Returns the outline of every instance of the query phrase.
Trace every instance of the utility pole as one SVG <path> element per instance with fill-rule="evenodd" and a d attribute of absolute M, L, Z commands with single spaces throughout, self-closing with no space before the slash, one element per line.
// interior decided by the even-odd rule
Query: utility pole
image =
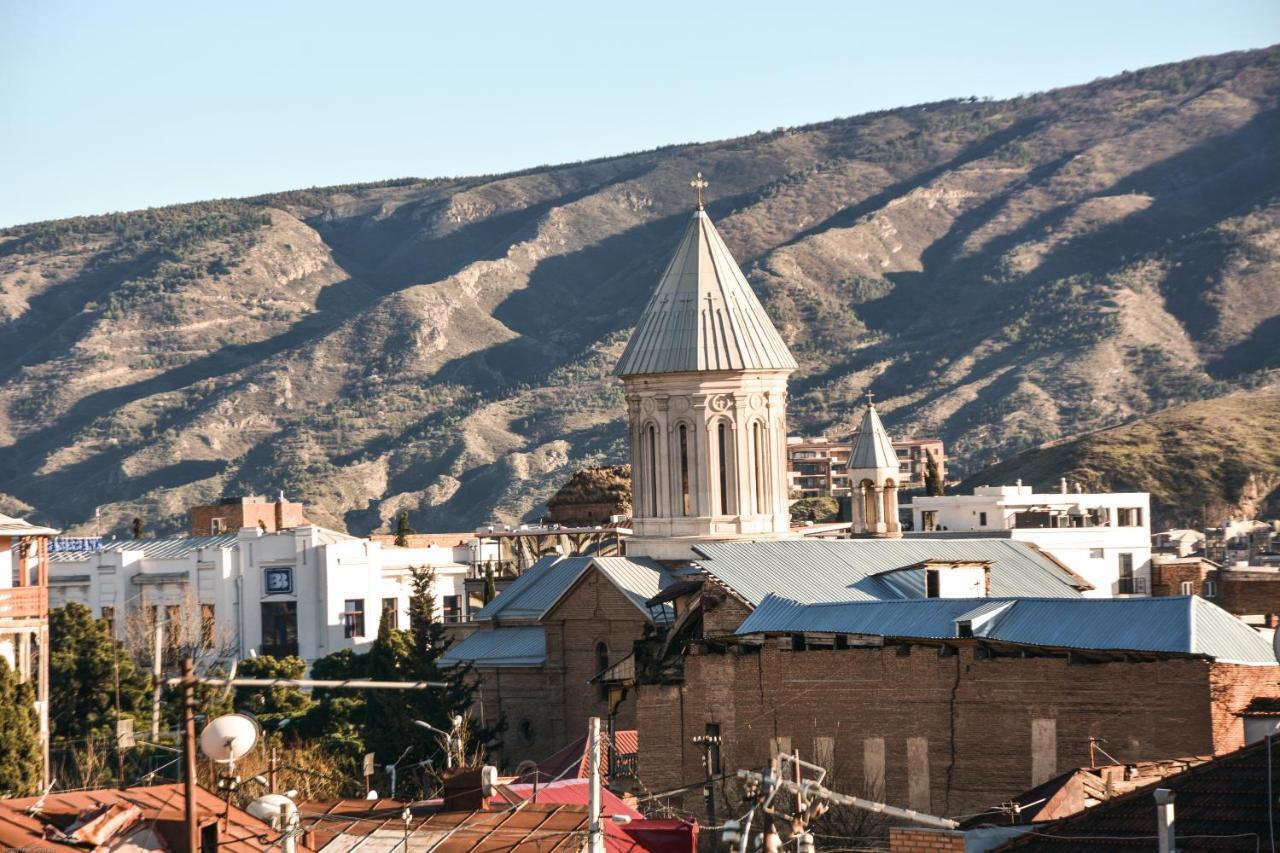
<path fill-rule="evenodd" d="M 694 744 L 701 746 L 703 751 L 704 781 L 704 799 L 707 811 L 708 822 L 711 827 L 717 827 L 714 781 L 715 769 L 712 758 L 713 749 L 718 751 L 721 741 L 721 736 L 713 734 L 694 736 L 692 740 Z M 719 850 L 720 836 L 718 832 L 712 831 L 712 846 L 713 852 Z"/>
<path fill-rule="evenodd" d="M 151 740 L 155 742 L 159 740 L 163 658 L 163 646 L 164 630 L 158 607 L 155 612 L 155 623 L 153 653 L 153 694 Z"/>
<path fill-rule="evenodd" d="M 604 853 L 603 827 L 601 821 L 600 758 L 600 719 L 592 716 L 589 721 L 588 750 L 589 780 L 589 798 L 588 853 Z"/>
<path fill-rule="evenodd" d="M 185 817 L 188 850 L 192 853 L 200 849 L 196 799 L 196 741 L 195 718 L 195 688 L 196 680 L 193 660 L 189 657 L 184 659 L 182 666 L 183 674 L 182 682 L 183 692 L 183 751 L 184 773 Z"/>

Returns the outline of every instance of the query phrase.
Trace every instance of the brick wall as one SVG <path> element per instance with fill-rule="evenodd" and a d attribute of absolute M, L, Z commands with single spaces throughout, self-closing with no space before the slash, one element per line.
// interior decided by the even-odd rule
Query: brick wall
<path fill-rule="evenodd" d="M 233 533 L 243 528 L 262 527 L 269 532 L 301 526 L 309 523 L 305 516 L 305 508 L 302 504 L 285 501 L 279 503 L 241 500 L 234 503 L 219 504 L 194 507 L 189 510 L 191 536 L 210 536 L 220 532 Z M 214 531 L 214 519 L 221 519 L 222 531 Z"/>
<path fill-rule="evenodd" d="M 689 741 L 710 723 L 720 724 L 726 768 L 764 766 L 772 748 L 798 748 L 805 757 L 824 751 L 831 755 L 832 787 L 854 794 L 881 794 L 889 803 L 945 815 L 969 814 L 987 809 L 1066 769 L 1089 765 L 1089 737 L 1103 738 L 1102 747 L 1120 763 L 1210 753 L 1233 748 L 1243 731 L 1233 714 L 1255 693 L 1280 696 L 1275 668 L 1225 667 L 1194 659 L 1080 664 L 1062 658 L 978 657 L 970 644 L 954 655 L 940 658 L 937 649 L 914 645 L 906 655 L 895 649 L 860 648 L 795 652 L 770 648 L 752 653 L 695 653 L 686 658 L 686 683 L 681 686 L 641 686 L 637 704 L 641 745 L 640 778 L 650 791 L 676 788 L 701 778 L 699 758 Z M 695 789 L 678 806 L 700 814 L 700 794 Z"/>
<path fill-rule="evenodd" d="M 1152 596 L 1177 596 L 1187 594 L 1182 591 L 1182 583 L 1187 582 L 1192 583 L 1191 594 L 1203 596 L 1205 592 L 1203 584 L 1206 579 L 1216 578 L 1216 568 L 1213 564 L 1194 558 L 1172 562 L 1166 562 L 1159 560 L 1152 560 Z"/>
<path fill-rule="evenodd" d="M 890 828 L 890 850 L 894 853 L 966 853 L 965 833 L 941 830 Z"/>
<path fill-rule="evenodd" d="M 1216 603 L 1233 614 L 1240 615 L 1263 615 L 1280 614 L 1280 575 L 1273 573 L 1236 570 L 1220 571 L 1219 596 Z"/>

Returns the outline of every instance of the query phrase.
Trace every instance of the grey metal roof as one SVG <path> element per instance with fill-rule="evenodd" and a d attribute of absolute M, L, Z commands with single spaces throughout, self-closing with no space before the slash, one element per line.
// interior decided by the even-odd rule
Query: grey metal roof
<path fill-rule="evenodd" d="M 902 571 L 876 576 L 886 571 L 911 567 L 929 560 L 969 562 L 990 560 L 989 589 L 991 597 L 1079 597 L 1079 579 L 1029 543 L 1005 539 L 907 539 L 787 540 L 708 543 L 694 546 L 705 558 L 697 564 L 752 605 L 758 605 L 770 592 L 803 602 L 820 602 L 925 598 L 924 571 Z"/>
<path fill-rule="evenodd" d="M 11 536 L 26 536 L 35 535 L 52 536 L 57 535 L 59 531 L 51 528 L 35 525 L 25 520 L 5 515 L 0 513 L 0 535 Z"/>
<path fill-rule="evenodd" d="M 958 637 L 957 621 L 974 619 L 974 635 L 1011 644 L 1083 650 L 1147 652 L 1207 656 L 1222 662 L 1252 665 L 1275 665 L 1277 661 L 1270 644 L 1254 630 L 1215 605 L 1195 596 L 1109 599 L 933 599 L 876 602 L 858 601 L 805 604 L 770 594 L 735 631 L 740 635 L 763 633 L 841 633 L 903 638 L 937 639 Z M 979 627 L 975 615 L 991 617 Z"/>
<path fill-rule="evenodd" d="M 121 551 L 140 552 L 148 559 L 171 559 L 183 557 L 196 550 L 225 548 L 234 546 L 239 538 L 235 532 L 205 537 L 176 537 L 160 539 L 115 540 L 102 543 L 101 552 L 117 552 Z M 73 554 L 59 554 L 55 557 L 51 555 L 51 562 L 73 562 L 85 560 L 94 552 L 77 552 Z M 77 554 L 84 554 L 78 559 L 73 559 Z"/>
<path fill-rule="evenodd" d="M 538 625 L 528 626 L 508 626 L 478 630 L 449 648 L 440 658 L 441 666 L 454 666 L 465 663 L 471 663 L 483 667 L 518 667 L 539 666 L 546 661 L 545 629 Z"/>
<path fill-rule="evenodd" d="M 893 444 L 873 404 L 867 404 L 846 466 L 848 470 L 888 469 L 896 475 L 899 469 L 899 465 Z"/>
<path fill-rule="evenodd" d="M 593 564 L 644 613 L 653 616 L 659 621 L 671 618 L 670 604 L 660 608 L 647 608 L 643 603 L 672 582 L 672 578 L 660 564 L 652 560 L 641 558 L 580 556 L 566 558 L 550 556 L 541 558 L 526 570 L 491 602 L 474 615 L 474 621 L 504 621 L 537 620 L 543 618 Z"/>
<path fill-rule="evenodd" d="M 760 369 L 794 371 L 798 366 L 708 216 L 700 209 L 692 217 L 673 256 L 648 303 L 614 372 L 619 376 L 700 371 Z"/>

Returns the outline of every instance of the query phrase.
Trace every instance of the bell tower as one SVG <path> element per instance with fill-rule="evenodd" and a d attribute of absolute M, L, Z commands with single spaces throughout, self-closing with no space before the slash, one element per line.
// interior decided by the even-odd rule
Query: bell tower
<path fill-rule="evenodd" d="M 882 423 L 868 391 L 868 399 L 847 466 L 851 491 L 853 518 L 851 532 L 854 537 L 900 538 L 902 534 L 898 513 L 899 462 L 891 440 Z"/>
<path fill-rule="evenodd" d="M 693 543 L 738 538 L 778 538 L 790 533 L 785 454 L 787 378 L 798 366 L 703 208 L 701 194 L 707 185 L 700 173 L 691 184 L 697 192 L 697 207 L 615 370 L 626 387 L 633 484 L 633 536 L 628 542 L 628 554 L 666 559 L 691 558 Z"/>

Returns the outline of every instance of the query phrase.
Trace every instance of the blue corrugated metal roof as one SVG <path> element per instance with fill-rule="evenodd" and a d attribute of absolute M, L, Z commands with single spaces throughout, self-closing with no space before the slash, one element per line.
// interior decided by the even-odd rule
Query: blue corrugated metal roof
<path fill-rule="evenodd" d="M 454 645 L 440 657 L 441 666 L 454 666 L 465 663 L 471 663 L 481 667 L 516 667 L 539 666 L 546 661 L 545 628 L 536 625 L 502 627 L 478 630 Z"/>
<path fill-rule="evenodd" d="M 532 565 L 493 601 L 474 615 L 475 621 L 540 620 L 577 581 L 593 563 L 644 612 L 652 613 L 643 603 L 672 582 L 662 565 L 649 559 L 617 557 L 551 557 L 542 558 Z M 670 618 L 672 611 L 667 607 L 651 610 L 659 621 Z"/>
<path fill-rule="evenodd" d="M 956 621 L 988 615 L 1000 604 L 1009 605 L 981 627 L 980 636 L 1007 643 L 1058 648 L 1202 655 L 1224 662 L 1258 665 L 1277 663 L 1270 644 L 1251 628 L 1213 604 L 1195 596 L 1111 599 L 931 599 L 900 601 L 852 601 L 805 604 L 770 594 L 739 627 L 736 634 L 775 633 L 840 633 L 907 638 L 938 639 L 958 636 Z"/>
<path fill-rule="evenodd" d="M 754 606 L 772 592 L 803 602 L 878 600 L 921 598 L 925 596 L 923 572 L 904 572 L 878 577 L 883 572 L 915 566 L 927 560 L 952 561 L 990 561 L 989 592 L 992 597 L 1079 598 L 1079 579 L 1031 544 L 1005 539 L 912 539 L 795 540 L 728 542 L 699 545 L 695 549 L 707 558 L 698 564 Z"/>

